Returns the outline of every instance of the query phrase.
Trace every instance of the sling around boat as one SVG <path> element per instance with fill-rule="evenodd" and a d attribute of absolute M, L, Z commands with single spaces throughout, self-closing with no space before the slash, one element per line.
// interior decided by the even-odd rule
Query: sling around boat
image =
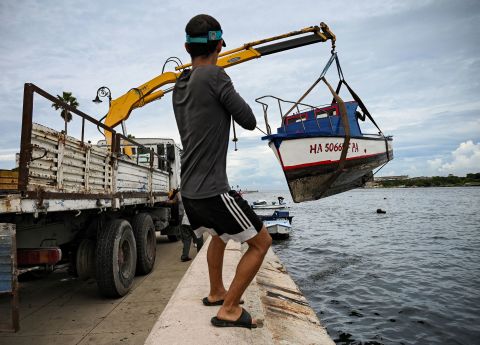
<path fill-rule="evenodd" d="M 383 135 L 363 103 L 343 78 L 337 55 L 333 53 L 320 77 L 304 95 L 296 102 L 286 101 L 274 96 L 263 96 L 255 100 L 263 106 L 267 132 L 262 139 L 268 141 L 268 145 L 273 151 L 281 166 L 288 184 L 294 202 L 300 202 L 319 199 L 362 186 L 373 177 L 373 170 L 384 165 L 393 158 L 392 137 Z M 333 95 L 333 101 L 328 106 L 314 106 L 302 103 L 303 98 L 321 81 L 325 83 Z M 272 134 L 268 121 L 268 104 L 265 99 L 273 99 L 278 103 L 281 119 L 281 124 L 276 133 Z M 337 64 L 340 81 L 335 92 L 323 76 L 330 65 L 334 60 Z M 378 129 L 378 134 L 367 134 L 362 132 L 359 124 L 359 120 L 365 121 L 367 116 Z M 338 96 L 342 83 L 347 87 L 355 101 L 345 102 Z M 282 107 L 284 103 L 294 104 L 286 114 L 282 114 Z"/>

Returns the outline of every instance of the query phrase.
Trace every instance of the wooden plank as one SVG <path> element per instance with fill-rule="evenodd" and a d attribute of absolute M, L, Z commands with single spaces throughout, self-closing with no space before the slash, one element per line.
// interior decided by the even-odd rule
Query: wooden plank
<path fill-rule="evenodd" d="M 0 170 L 0 181 L 3 178 L 13 178 L 18 179 L 18 171 L 6 170 Z"/>
<path fill-rule="evenodd" d="M 14 183 L 16 184 L 0 184 L 0 190 L 17 190 L 18 188 L 18 183 Z"/>
<path fill-rule="evenodd" d="M 34 136 L 33 138 L 32 136 L 32 143 L 35 147 L 35 145 L 55 154 L 57 153 L 57 148 L 58 142 L 49 140 L 43 137 Z"/>
<path fill-rule="evenodd" d="M 82 161 L 76 159 L 66 158 L 66 156 L 64 156 L 63 164 L 64 162 L 64 164 L 69 166 L 78 168 L 83 169 L 85 168 L 85 164 L 82 159 Z"/>
<path fill-rule="evenodd" d="M 102 186 L 102 189 L 105 183 L 105 181 L 103 177 L 96 178 L 92 176 L 91 176 L 89 180 L 89 183 L 92 185 Z M 107 182 L 109 182 L 112 180 L 110 179 L 109 178 Z"/>
<path fill-rule="evenodd" d="M 30 167 L 30 171 L 45 170 L 50 172 L 53 171 L 57 171 L 57 167 L 55 163 L 47 160 L 39 160 L 41 159 L 31 162 Z"/>
<path fill-rule="evenodd" d="M 0 185 L 5 184 L 14 184 L 18 183 L 18 179 L 16 178 L 0 178 Z"/>
<path fill-rule="evenodd" d="M 56 177 L 55 175 L 47 174 L 43 174 L 39 172 L 30 172 L 30 178 L 37 178 L 44 179 L 48 180 L 51 185 L 56 179 Z"/>
<path fill-rule="evenodd" d="M 95 177 L 100 178 L 104 178 L 104 171 L 93 170 L 92 171 L 91 166 L 88 174 L 89 178 L 93 178 Z"/>
<path fill-rule="evenodd" d="M 66 174 L 70 174 L 83 177 L 85 173 L 85 168 L 83 167 L 79 167 L 73 166 L 64 162 L 63 165 L 63 173 Z"/>

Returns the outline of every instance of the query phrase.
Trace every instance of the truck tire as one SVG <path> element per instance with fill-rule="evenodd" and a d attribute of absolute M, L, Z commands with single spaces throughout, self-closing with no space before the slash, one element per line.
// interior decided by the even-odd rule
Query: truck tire
<path fill-rule="evenodd" d="M 147 213 L 140 213 L 135 215 L 132 221 L 132 227 L 136 242 L 137 256 L 136 275 L 144 275 L 150 273 L 154 266 L 156 255 L 156 238 L 155 227 L 151 216 Z"/>
<path fill-rule="evenodd" d="M 120 219 L 116 219 L 107 223 L 104 229 L 100 229 L 98 236 L 96 250 L 96 278 L 99 291 L 103 296 L 112 298 L 124 296 L 131 288 L 135 274 L 136 264 L 136 245 L 132 227 L 128 221 Z"/>
<path fill-rule="evenodd" d="M 77 249 L 76 258 L 76 271 L 78 276 L 80 280 L 87 280 L 95 277 L 95 243 L 90 239 L 83 239 Z"/>

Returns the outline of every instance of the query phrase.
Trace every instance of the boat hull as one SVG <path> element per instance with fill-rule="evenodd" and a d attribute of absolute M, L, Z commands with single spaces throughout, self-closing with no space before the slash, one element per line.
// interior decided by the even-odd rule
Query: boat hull
<path fill-rule="evenodd" d="M 288 221 L 281 223 L 283 222 L 275 221 L 265 221 L 264 223 L 267 230 L 272 237 L 273 238 L 281 239 L 288 238 L 290 234 L 290 231 L 291 227 L 288 223 Z"/>
<path fill-rule="evenodd" d="M 270 140 L 269 145 L 274 152 L 282 167 L 294 202 L 300 202 L 319 199 L 363 186 L 366 182 L 372 178 L 372 171 L 393 159 L 393 152 L 390 138 L 372 137 L 351 138 L 344 165 L 340 171 L 339 166 L 344 137 L 320 137 L 286 138 Z"/>
<path fill-rule="evenodd" d="M 270 235 L 275 239 L 287 239 L 290 235 L 291 225 L 293 217 L 294 216 L 290 216 L 288 211 L 276 211 L 271 215 L 258 215 L 260 219 L 261 219 Z"/>

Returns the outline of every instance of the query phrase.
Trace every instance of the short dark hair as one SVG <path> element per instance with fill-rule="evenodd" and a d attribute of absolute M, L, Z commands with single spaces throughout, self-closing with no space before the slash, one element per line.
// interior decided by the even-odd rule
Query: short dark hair
<path fill-rule="evenodd" d="M 192 37 L 207 36 L 209 31 L 221 31 L 221 25 L 216 19 L 209 15 L 205 14 L 199 14 L 190 19 L 186 26 L 185 30 L 186 34 Z M 188 50 L 191 57 L 192 58 L 199 56 L 208 56 L 214 52 L 218 44 L 219 40 L 210 41 L 210 40 L 206 43 L 187 43 Z"/>

